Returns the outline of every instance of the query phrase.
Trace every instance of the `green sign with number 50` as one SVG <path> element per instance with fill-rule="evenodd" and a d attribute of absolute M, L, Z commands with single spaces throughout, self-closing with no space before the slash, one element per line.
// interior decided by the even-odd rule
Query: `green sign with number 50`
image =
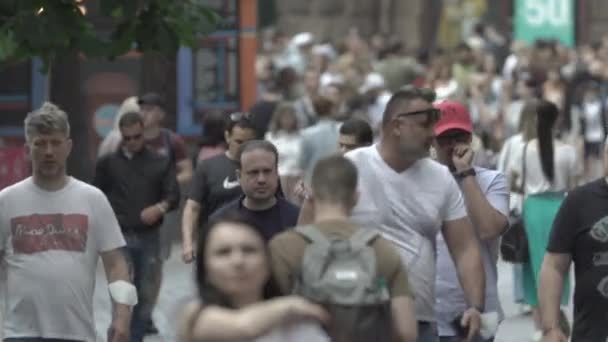
<path fill-rule="evenodd" d="M 563 44 L 570 47 L 574 46 L 575 42 L 575 17 L 574 0 L 516 0 L 515 13 L 515 39 L 531 43 L 538 39 L 557 39 Z"/>

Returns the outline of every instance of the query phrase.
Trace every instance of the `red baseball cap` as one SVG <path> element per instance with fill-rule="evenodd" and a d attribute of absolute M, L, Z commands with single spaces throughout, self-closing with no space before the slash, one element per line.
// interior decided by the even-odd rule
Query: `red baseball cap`
<path fill-rule="evenodd" d="M 462 103 L 452 100 L 445 100 L 435 105 L 435 107 L 441 111 L 440 119 L 435 125 L 434 130 L 436 137 L 451 129 L 459 129 L 471 133 L 473 132 L 473 125 L 467 108 Z"/>

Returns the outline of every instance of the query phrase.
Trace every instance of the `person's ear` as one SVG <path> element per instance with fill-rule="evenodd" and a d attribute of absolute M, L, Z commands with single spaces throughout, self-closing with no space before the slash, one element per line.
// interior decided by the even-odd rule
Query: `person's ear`
<path fill-rule="evenodd" d="M 401 134 L 401 132 L 399 128 L 400 123 L 399 120 L 390 120 L 392 121 L 388 124 L 391 125 L 391 128 L 390 128 L 393 133 L 393 135 L 399 137 Z"/>
<path fill-rule="evenodd" d="M 230 132 L 227 130 L 225 130 L 224 133 L 224 138 L 226 143 L 229 143 L 230 136 Z"/>
<path fill-rule="evenodd" d="M 68 150 L 68 155 L 70 155 L 72 151 L 73 146 L 73 142 L 72 139 L 68 138 L 66 144 L 67 142 Z"/>
<path fill-rule="evenodd" d="M 32 147 L 31 147 L 30 143 L 26 142 L 24 145 L 25 153 L 27 160 L 31 160 Z"/>

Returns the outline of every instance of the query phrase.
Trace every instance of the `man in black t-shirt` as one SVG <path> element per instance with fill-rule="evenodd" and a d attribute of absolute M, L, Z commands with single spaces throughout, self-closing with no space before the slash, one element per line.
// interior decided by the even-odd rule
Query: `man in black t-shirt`
<path fill-rule="evenodd" d="M 216 219 L 235 211 L 251 221 L 255 226 L 260 228 L 263 236 L 268 241 L 276 234 L 296 225 L 299 214 L 299 208 L 276 193 L 279 186 L 278 164 L 278 153 L 275 146 L 271 142 L 260 140 L 254 140 L 246 143 L 242 146 L 239 156 L 240 166 L 238 173 L 241 187 L 244 193 L 240 198 L 229 203 L 221 208 L 212 215 L 210 219 Z"/>
<path fill-rule="evenodd" d="M 193 241 L 195 228 L 207 222 L 208 217 L 220 207 L 242 195 L 237 175 L 238 164 L 237 155 L 242 144 L 255 138 L 256 133 L 254 124 L 246 115 L 239 113 L 230 114 L 230 121 L 225 131 L 225 137 L 228 147 L 226 153 L 211 158 L 199 163 L 194 174 L 189 194 L 183 211 L 182 224 L 182 257 L 184 262 L 189 263 L 194 259 L 194 245 Z"/>
<path fill-rule="evenodd" d="M 606 177 L 579 187 L 570 192 L 564 201 L 555 219 L 540 276 L 539 296 L 543 330 L 544 342 L 566 342 L 567 339 L 559 329 L 559 306 L 563 288 L 563 279 L 567 276 L 571 262 L 574 261 L 575 270 L 574 317 L 572 341 L 581 342 L 608 342 L 608 177 Z M 608 176 L 608 145 L 604 150 L 605 171 Z"/>

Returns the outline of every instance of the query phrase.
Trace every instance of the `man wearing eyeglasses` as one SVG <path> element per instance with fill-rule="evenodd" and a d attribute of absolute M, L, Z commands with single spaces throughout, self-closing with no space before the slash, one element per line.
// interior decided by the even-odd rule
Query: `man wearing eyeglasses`
<path fill-rule="evenodd" d="M 169 158 L 153 151 L 146 144 L 144 136 L 144 119 L 139 112 L 128 112 L 119 119 L 119 127 L 122 138 L 122 145 L 119 150 L 100 159 L 96 166 L 96 172 L 93 184 L 105 193 L 115 213 L 127 244 L 127 253 L 134 285 L 137 289 L 139 302 L 134 308 L 131 324 L 131 342 L 143 341 L 156 299 L 156 280 L 161 263 L 160 227 L 166 213 L 177 208 L 180 196 L 174 164 Z"/>
<path fill-rule="evenodd" d="M 461 189 L 469 216 L 480 240 L 480 246 L 486 280 L 485 299 L 485 311 L 497 313 L 499 322 L 504 316 L 499 302 L 497 284 L 497 262 L 499 238 L 508 226 L 507 216 L 509 209 L 509 190 L 506 178 L 502 173 L 472 165 L 474 154 L 471 146 L 473 130 L 473 125 L 467 108 L 460 102 L 445 100 L 435 106 L 441 113 L 441 118 L 435 125 L 435 148 L 438 161 L 449 168 Z M 453 323 L 467 308 L 467 301 L 457 276 L 457 272 L 443 236 L 439 234 L 437 238 L 436 307 L 438 330 L 441 342 L 458 342 L 463 341 Z M 479 337 L 474 341 L 492 341 L 495 333 L 491 328 L 483 337 Z"/>
<path fill-rule="evenodd" d="M 408 272 L 416 303 L 416 311 L 418 322 L 418 342 L 438 341 L 435 319 L 435 243 L 437 234 L 441 231 L 454 260 L 459 278 L 463 286 L 467 305 L 461 323 L 468 327 L 465 341 L 470 341 L 479 331 L 481 313 L 484 309 L 484 273 L 480 251 L 474 231 L 467 214 L 464 201 L 456 180 L 447 168 L 429 158 L 429 150 L 434 139 L 434 125 L 439 120 L 440 111 L 431 105 L 435 94 L 412 87 L 397 92 L 390 99 L 383 114 L 381 126 L 382 136 L 378 144 L 357 149 L 346 154 L 358 167 L 360 199 L 353 211 L 352 219 L 362 226 L 377 229 L 398 248 Z"/>

